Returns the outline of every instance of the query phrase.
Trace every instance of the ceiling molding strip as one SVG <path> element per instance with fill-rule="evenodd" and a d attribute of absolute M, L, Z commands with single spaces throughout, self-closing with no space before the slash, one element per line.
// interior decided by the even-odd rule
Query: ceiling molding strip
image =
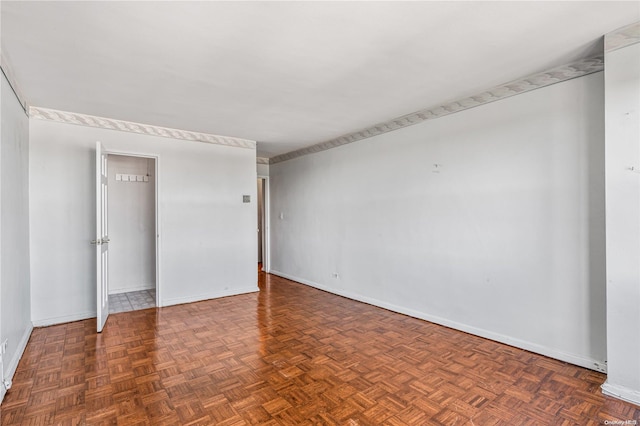
<path fill-rule="evenodd" d="M 9 61 L 8 56 L 6 49 L 2 45 L 0 55 L 0 68 L 7 80 L 24 111 L 28 114 L 28 105 L 21 91 L 14 73 Z"/>
<path fill-rule="evenodd" d="M 261 157 L 257 157 L 256 159 L 256 163 L 259 164 L 263 164 L 268 165 L 269 163 L 269 158 Z"/>
<path fill-rule="evenodd" d="M 640 42 L 640 22 L 636 22 L 611 32 L 605 35 L 604 49 L 606 53 Z"/>
<path fill-rule="evenodd" d="M 242 148 L 255 149 L 256 145 L 255 141 L 238 138 L 196 132 L 162 127 L 120 120 L 62 111 L 31 106 L 29 110 L 29 114 L 31 118 L 53 121 L 63 123 L 113 130 L 190 141 L 202 142 L 207 143 Z"/>
<path fill-rule="evenodd" d="M 577 61 L 545 72 L 539 73 L 498 86 L 473 96 L 431 108 L 422 110 L 409 114 L 354 132 L 304 148 L 270 158 L 269 164 L 273 164 L 293 159 L 298 157 L 323 151 L 399 129 L 489 103 L 561 82 L 604 70 L 604 63 L 602 55 Z"/>

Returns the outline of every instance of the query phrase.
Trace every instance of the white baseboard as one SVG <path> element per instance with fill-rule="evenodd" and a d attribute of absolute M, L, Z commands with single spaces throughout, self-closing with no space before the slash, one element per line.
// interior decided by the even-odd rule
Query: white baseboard
<path fill-rule="evenodd" d="M 636 390 L 623 386 L 610 384 L 608 380 L 601 386 L 603 394 L 640 406 L 640 391 Z"/>
<path fill-rule="evenodd" d="M 404 307 L 392 304 L 365 296 L 341 290 L 334 289 L 297 277 L 277 271 L 273 270 L 269 273 L 294 281 L 331 293 L 379 307 L 392 311 L 469 333 L 481 337 L 503 343 L 556 359 L 589 369 L 601 372 L 606 373 L 606 362 L 588 358 L 579 355 L 565 352 L 561 350 L 530 342 L 472 326 Z"/>
<path fill-rule="evenodd" d="M 197 295 L 183 297 L 166 299 L 162 300 L 161 306 L 165 307 L 168 306 L 194 302 L 248 293 L 260 291 L 257 286 L 235 289 L 227 291 L 208 293 Z M 87 311 L 70 315 L 34 320 L 32 325 L 35 327 L 40 327 L 64 323 L 82 320 L 96 317 L 96 311 Z"/>
<path fill-rule="evenodd" d="M 86 311 L 70 315 L 33 320 L 33 327 L 41 327 L 58 324 L 76 321 L 88 319 L 97 317 L 96 311 Z"/>
<path fill-rule="evenodd" d="M 18 343 L 17 349 L 9 363 L 8 363 L 6 372 L 3 378 L 12 380 L 15 373 L 17 369 L 19 362 L 23 355 L 30 337 L 33 330 L 33 324 L 31 322 L 25 330 L 22 337 Z M 0 401 L 1 403 L 6 393 L 6 391 L 2 383 L 0 383 Z"/>
<path fill-rule="evenodd" d="M 33 326 L 30 322 L 28 326 L 25 330 L 21 339 L 18 343 L 17 351 L 16 352 L 8 365 L 7 374 L 8 377 L 12 378 L 17 368 L 19 362 L 23 355 L 30 337 L 33 330 Z"/>
<path fill-rule="evenodd" d="M 175 305 L 195 302 L 237 295 L 255 292 L 259 292 L 259 288 L 256 286 L 249 287 L 218 292 L 207 293 L 198 295 L 192 295 L 183 297 L 164 299 L 161 306 L 165 307 Z"/>
<path fill-rule="evenodd" d="M 145 285 L 133 286 L 129 286 L 124 288 L 116 289 L 110 289 L 109 291 L 109 295 L 111 295 L 131 292 L 138 291 L 147 290 L 151 290 L 155 289 L 155 284 L 147 284 Z"/>

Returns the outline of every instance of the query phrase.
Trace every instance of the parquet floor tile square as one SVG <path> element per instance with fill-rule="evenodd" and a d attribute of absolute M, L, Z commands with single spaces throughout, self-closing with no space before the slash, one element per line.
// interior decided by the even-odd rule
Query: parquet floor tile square
<path fill-rule="evenodd" d="M 0 407 L 1 425 L 310 425 L 604 425 L 606 421 L 640 420 L 640 407 L 603 396 L 600 390 L 605 375 L 519 349 L 326 293 L 282 278 L 260 273 L 260 292 L 183 305 L 112 314 L 102 334 L 95 334 L 95 319 L 35 329 L 16 372 L 13 386 Z M 143 294 L 133 302 L 148 302 Z"/>

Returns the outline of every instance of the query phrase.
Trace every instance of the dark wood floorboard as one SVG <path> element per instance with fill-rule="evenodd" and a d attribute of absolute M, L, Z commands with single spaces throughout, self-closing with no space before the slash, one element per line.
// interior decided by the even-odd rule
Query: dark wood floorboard
<path fill-rule="evenodd" d="M 640 420 L 640 407 L 603 396 L 600 390 L 605 375 L 502 344 L 322 292 L 294 282 L 260 273 L 261 292 L 165 308 L 111 314 L 103 334 L 95 334 L 95 319 L 35 329 L 0 410 L 2 425 L 77 424 L 133 425 L 429 425 L 601 425 L 608 421 Z"/>

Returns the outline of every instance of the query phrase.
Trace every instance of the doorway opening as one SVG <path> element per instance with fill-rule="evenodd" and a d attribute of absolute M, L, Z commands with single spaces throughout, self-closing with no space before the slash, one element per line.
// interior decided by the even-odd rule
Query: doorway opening
<path fill-rule="evenodd" d="M 109 314 L 157 307 L 157 285 L 157 167 L 156 158 L 123 154 L 108 153 L 108 195 L 107 212 L 109 233 L 108 294 Z"/>
<path fill-rule="evenodd" d="M 258 211 L 257 215 L 258 221 L 257 227 L 258 231 L 258 239 L 257 243 L 258 247 L 258 270 L 260 271 L 269 272 L 270 268 L 269 255 L 269 188 L 268 186 L 269 182 L 267 177 L 258 177 L 257 182 L 257 207 Z"/>

